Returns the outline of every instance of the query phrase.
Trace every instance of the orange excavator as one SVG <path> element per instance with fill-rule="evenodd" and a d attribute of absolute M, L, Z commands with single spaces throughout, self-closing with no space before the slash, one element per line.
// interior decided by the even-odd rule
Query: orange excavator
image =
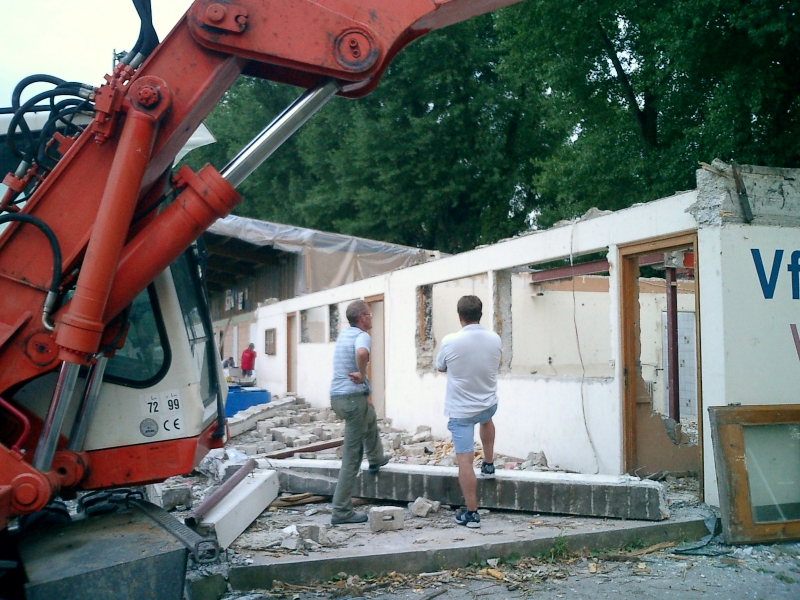
<path fill-rule="evenodd" d="M 149 0 L 133 0 L 143 24 L 138 41 L 99 88 L 48 76 L 32 76 L 19 83 L 12 98 L 7 148 L 20 164 L 2 180 L 7 188 L 0 202 L 0 351 L 0 529 L 17 517 L 39 512 L 58 497 L 74 497 L 77 492 L 146 484 L 191 471 L 208 450 L 225 443 L 224 398 L 226 391 L 214 345 L 193 243 L 216 219 L 228 215 L 241 199 L 235 188 L 334 94 L 355 99 L 372 92 L 390 61 L 402 48 L 428 32 L 519 1 L 511 0 L 196 0 L 162 43 L 155 37 Z M 195 173 L 185 166 L 173 174 L 174 157 L 240 74 L 303 87 L 307 90 L 221 171 L 209 165 Z M 54 87 L 22 102 L 25 87 L 43 81 Z M 45 108 L 44 124 L 34 133 L 25 116 Z"/>

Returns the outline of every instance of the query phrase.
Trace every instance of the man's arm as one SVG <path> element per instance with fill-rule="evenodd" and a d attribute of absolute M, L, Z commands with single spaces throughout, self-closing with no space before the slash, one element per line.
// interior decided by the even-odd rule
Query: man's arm
<path fill-rule="evenodd" d="M 348 374 L 352 382 L 359 384 L 363 383 L 366 379 L 367 367 L 369 360 L 369 351 L 365 348 L 357 348 L 355 354 L 357 369 L 359 370 Z"/>

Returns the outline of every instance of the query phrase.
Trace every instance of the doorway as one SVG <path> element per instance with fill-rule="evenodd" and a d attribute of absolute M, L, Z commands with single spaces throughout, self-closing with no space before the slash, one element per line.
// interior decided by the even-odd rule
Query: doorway
<path fill-rule="evenodd" d="M 371 335 L 371 353 L 368 374 L 372 389 L 371 395 L 376 414 L 379 419 L 385 418 L 386 414 L 385 397 L 385 336 L 384 299 L 383 295 L 365 298 L 373 315 Z"/>
<path fill-rule="evenodd" d="M 624 472 L 644 477 L 665 474 L 699 476 L 702 484 L 702 395 L 700 375 L 699 280 L 696 264 L 697 233 L 688 233 L 620 247 L 621 341 L 623 365 L 623 425 Z"/>

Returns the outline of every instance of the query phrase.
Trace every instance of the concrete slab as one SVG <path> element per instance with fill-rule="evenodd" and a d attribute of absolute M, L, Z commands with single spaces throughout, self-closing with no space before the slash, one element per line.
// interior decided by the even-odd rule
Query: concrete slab
<path fill-rule="evenodd" d="M 233 490 L 206 514 L 201 523 L 203 527 L 214 531 L 220 547 L 225 549 L 255 520 L 278 495 L 279 486 L 277 473 L 273 471 L 254 471 L 243 479 Z"/>
<path fill-rule="evenodd" d="M 269 589 L 275 580 L 295 584 L 309 584 L 328 580 L 343 572 L 349 575 L 384 575 L 393 571 L 400 573 L 421 573 L 460 568 L 495 558 L 506 560 L 529 556 L 547 555 L 554 546 L 575 552 L 584 549 L 615 549 L 630 544 L 650 545 L 668 541 L 696 540 L 708 533 L 703 518 L 696 513 L 659 522 L 627 521 L 588 518 L 558 517 L 526 514 L 492 513 L 483 516 L 480 530 L 466 529 L 455 524 L 452 511 L 444 509 L 436 527 L 431 523 L 430 518 L 406 520 L 405 529 L 372 534 L 367 543 L 365 524 L 338 526 L 335 531 L 349 537 L 344 541 L 305 556 L 296 553 L 280 556 L 248 550 L 254 564 L 247 566 L 231 567 L 228 572 L 229 582 L 234 590 Z M 415 528 L 415 522 L 428 524 L 422 529 Z M 320 520 L 329 519 L 329 515 L 320 515 Z"/>
<path fill-rule="evenodd" d="M 483 508 L 585 516 L 660 521 L 669 516 L 665 491 L 660 483 L 627 476 L 611 476 L 510 470 L 497 472 L 495 480 L 478 480 L 478 505 Z M 402 502 L 412 502 L 420 497 L 439 501 L 443 504 L 463 505 L 463 497 L 457 481 L 457 467 L 417 466 L 392 463 L 382 468 L 378 474 L 367 473 L 366 461 L 356 482 L 355 497 Z M 341 461 L 286 459 L 269 461 L 269 465 L 280 473 L 282 491 L 297 493 L 305 492 L 304 479 L 288 475 L 295 471 L 323 476 L 331 482 L 326 492 L 323 488 L 324 480 L 315 480 L 313 494 L 332 495 Z"/>

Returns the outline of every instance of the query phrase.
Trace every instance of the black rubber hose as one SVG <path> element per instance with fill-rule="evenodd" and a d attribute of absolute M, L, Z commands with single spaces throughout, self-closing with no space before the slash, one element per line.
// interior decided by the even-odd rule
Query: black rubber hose
<path fill-rule="evenodd" d="M 35 95 L 19 107 L 9 123 L 7 143 L 10 153 L 17 158 L 26 159 L 32 158 L 30 154 L 25 154 L 17 150 L 14 140 L 14 134 L 18 126 L 24 131 L 30 132 L 24 120 L 24 116 L 27 111 L 39 101 L 57 96 L 72 95 L 77 95 L 79 88 L 70 87 L 65 89 L 60 86 L 50 90 Z M 32 137 L 29 134 L 29 153 L 33 150 L 34 145 Z"/>
<path fill-rule="evenodd" d="M 55 105 L 50 117 L 41 130 L 38 146 L 37 157 L 39 164 L 43 164 L 46 157 L 46 144 L 56 130 L 58 121 L 62 121 L 67 128 L 67 134 L 71 129 L 77 131 L 82 131 L 79 127 L 64 119 L 68 116 L 79 113 L 92 105 L 84 100 L 71 98 L 62 101 Z"/>
<path fill-rule="evenodd" d="M 151 4 L 150 0 L 132 0 L 141 21 L 140 38 L 142 41 L 141 47 L 137 51 L 147 57 L 155 48 L 159 42 L 157 34 L 153 25 Z"/>
<path fill-rule="evenodd" d="M 45 74 L 35 74 L 23 78 L 15 87 L 12 93 L 12 107 L 15 113 L 20 107 L 20 103 L 22 92 L 30 85 L 34 83 L 50 83 L 58 86 L 66 82 L 58 77 Z M 27 123 L 23 120 L 20 126 L 23 135 L 28 138 L 29 144 L 33 146 L 33 138 Z"/>
<path fill-rule="evenodd" d="M 15 221 L 26 223 L 33 225 L 43 232 L 47 238 L 50 245 L 53 257 L 53 274 L 50 287 L 49 292 L 53 294 L 57 294 L 61 281 L 61 275 L 62 259 L 60 246 L 56 237 L 51 228 L 38 218 L 28 214 L 22 213 L 8 213 L 0 216 L 0 224 Z"/>

